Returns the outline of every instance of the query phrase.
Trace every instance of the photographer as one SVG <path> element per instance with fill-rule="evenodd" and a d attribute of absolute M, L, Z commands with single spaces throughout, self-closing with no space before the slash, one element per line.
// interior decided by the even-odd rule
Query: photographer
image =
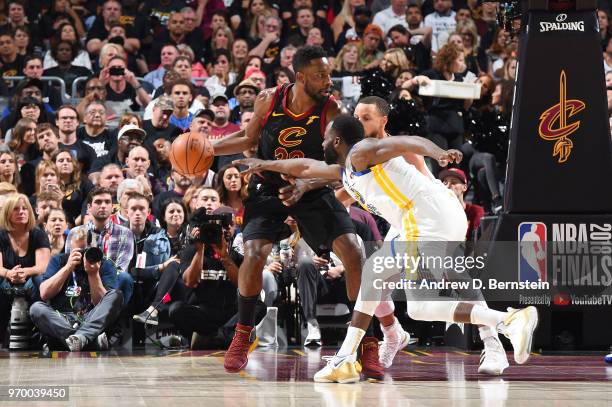
<path fill-rule="evenodd" d="M 43 277 L 43 282 L 40 287 L 41 301 L 36 302 L 30 309 L 30 314 L 34 323 L 44 335 L 60 341 L 72 351 L 80 351 L 90 344 L 96 341 L 100 349 L 108 349 L 108 342 L 103 330 L 116 319 L 121 309 L 122 301 L 122 294 L 117 288 L 117 271 L 112 262 L 103 258 L 102 250 L 92 247 L 85 249 L 88 245 L 88 230 L 79 228 L 71 233 L 71 253 L 55 255 L 51 260 Z"/>
<path fill-rule="evenodd" d="M 180 266 L 183 281 L 190 289 L 185 300 L 174 303 L 169 310 L 170 319 L 185 337 L 192 338 L 191 349 L 199 348 L 201 336 L 212 336 L 228 323 L 237 312 L 237 295 L 238 269 L 243 257 L 231 248 L 231 237 L 233 233 L 233 220 L 228 208 L 219 208 L 209 215 L 202 209 L 195 212 L 190 221 L 191 225 L 195 226 L 192 235 L 196 239 L 182 251 Z M 258 308 L 259 320 L 265 313 L 265 306 L 259 301 Z M 230 341 L 227 336 L 224 341 Z"/>
<path fill-rule="evenodd" d="M 110 59 L 108 66 L 102 69 L 99 77 L 100 81 L 106 86 L 107 100 L 116 111 L 123 111 L 129 108 L 135 111 L 140 110 L 140 106 L 146 106 L 151 100 L 150 96 L 139 82 L 134 73 L 127 69 L 126 63 L 123 58 L 117 56 Z"/>

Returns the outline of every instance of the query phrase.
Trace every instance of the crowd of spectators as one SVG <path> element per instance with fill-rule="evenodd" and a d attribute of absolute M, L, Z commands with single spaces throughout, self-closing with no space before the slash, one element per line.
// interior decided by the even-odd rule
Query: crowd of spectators
<path fill-rule="evenodd" d="M 48 343 L 74 350 L 109 344 L 104 333 L 121 314 L 136 322 L 156 326 L 165 315 L 188 342 L 231 330 L 236 309 L 237 272 L 243 253 L 240 231 L 247 180 L 231 162 L 242 155 L 216 158 L 212 168 L 200 177 L 186 177 L 173 170 L 169 158 L 172 140 L 185 131 L 200 131 L 215 141 L 245 127 L 252 118 L 255 98 L 263 89 L 295 81 L 292 56 L 303 45 L 320 45 L 329 56 L 335 96 L 344 111 L 351 113 L 363 97 L 380 96 L 391 106 L 376 117 L 358 117 L 364 123 L 374 119 L 389 135 L 406 134 L 426 136 L 443 148 L 460 148 L 466 157 L 459 168 L 443 172 L 432 162 L 430 170 L 454 191 L 466 209 L 473 232 L 484 213 L 497 214 L 502 208 L 509 125 L 517 63 L 517 39 L 496 24 L 496 3 L 444 0 L 409 2 L 405 0 L 105 0 L 0 0 L 0 98 L 4 103 L 0 125 L 0 339 L 5 335 L 13 296 L 25 296 L 31 306 L 30 317 Z M 284 273 L 289 267 L 298 271 L 295 281 L 302 293 L 304 321 L 308 324 L 310 342 L 318 343 L 315 304 L 327 297 L 342 302 L 342 265 L 332 252 L 327 258 L 315 257 L 305 244 L 293 219 L 286 220 L 293 237 L 276 244 L 264 273 L 264 290 L 259 317 L 278 300 L 278 289 L 288 280 Z M 233 224 L 222 244 L 204 247 L 192 241 L 188 218 L 195 212 L 232 213 Z M 433 79 L 481 84 L 480 99 L 467 100 L 419 96 L 419 88 Z M 380 243 L 389 225 L 346 202 L 363 242 Z M 598 11 L 606 72 L 612 71 L 609 13 Z M 85 248 L 100 247 L 105 258 L 97 263 L 86 259 Z M 292 261 L 284 264 L 278 254 L 289 246 Z"/>

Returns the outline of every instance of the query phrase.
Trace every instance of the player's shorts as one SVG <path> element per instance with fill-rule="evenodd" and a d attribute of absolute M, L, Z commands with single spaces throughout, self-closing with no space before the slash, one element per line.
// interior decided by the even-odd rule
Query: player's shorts
<path fill-rule="evenodd" d="M 301 235 L 312 250 L 319 255 L 332 251 L 332 243 L 338 237 L 344 234 L 355 233 L 355 229 L 347 210 L 336 198 L 332 190 L 328 188 L 323 188 L 307 192 L 294 206 L 287 207 L 281 202 L 275 189 L 257 188 L 258 184 L 250 183 L 249 188 L 249 196 L 244 203 L 243 240 L 264 239 L 273 242 L 286 238 L 289 234 L 288 228 L 284 221 L 290 214 L 296 221 Z"/>

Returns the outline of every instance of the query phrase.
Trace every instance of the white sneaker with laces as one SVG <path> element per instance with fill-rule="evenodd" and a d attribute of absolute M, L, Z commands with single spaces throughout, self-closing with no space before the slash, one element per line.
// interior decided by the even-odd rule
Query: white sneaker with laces
<path fill-rule="evenodd" d="M 488 337 L 483 340 L 484 344 L 484 348 L 481 354 L 480 363 L 478 373 L 493 375 L 501 375 L 503 372 L 509 365 L 505 351 L 498 337 Z"/>
<path fill-rule="evenodd" d="M 70 335 L 65 341 L 68 347 L 71 352 L 80 352 L 83 347 L 83 343 L 82 343 L 80 338 L 76 335 Z"/>
<path fill-rule="evenodd" d="M 332 357 L 324 357 L 323 359 L 328 361 L 325 367 L 316 373 L 314 377 L 314 382 L 325 383 L 355 383 L 360 381 L 360 375 L 356 367 L 356 353 L 342 357 L 336 355 Z"/>
<path fill-rule="evenodd" d="M 498 331 L 506 336 L 511 341 L 514 352 L 514 358 L 517 364 L 524 364 L 529 359 L 532 345 L 533 335 L 538 323 L 538 313 L 536 307 L 530 306 L 523 309 L 518 309 L 508 308 L 508 315 L 505 320 L 499 323 L 497 327 Z"/>
<path fill-rule="evenodd" d="M 392 338 L 385 335 L 384 338 L 379 347 L 379 362 L 384 368 L 388 368 L 392 365 L 394 358 L 398 352 L 408 346 L 410 339 L 410 334 L 403 330 L 400 324 L 396 320 L 395 334 Z"/>

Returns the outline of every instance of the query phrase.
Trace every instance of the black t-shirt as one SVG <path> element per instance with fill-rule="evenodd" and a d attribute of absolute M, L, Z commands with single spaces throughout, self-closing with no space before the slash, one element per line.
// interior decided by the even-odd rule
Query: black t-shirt
<path fill-rule="evenodd" d="M 184 6 L 184 2 L 177 0 L 173 0 L 167 5 L 162 5 L 160 0 L 152 0 L 144 2 L 144 9 L 142 10 L 145 15 L 149 16 L 155 35 L 166 26 L 172 12 L 178 12 Z"/>
<path fill-rule="evenodd" d="M 0 76 L 4 77 L 9 76 L 20 76 L 23 74 L 24 62 L 24 56 L 18 54 L 16 58 L 13 62 L 6 62 L 0 59 Z M 7 87 L 12 88 L 16 82 L 7 82 Z"/>
<path fill-rule="evenodd" d="M 129 84 L 127 84 L 124 90 L 120 93 L 115 92 L 109 85 L 106 85 L 106 89 L 107 95 L 106 100 L 108 101 L 121 102 L 127 100 L 131 100 L 133 103 L 136 99 L 136 92 L 133 87 Z"/>
<path fill-rule="evenodd" d="M 81 165 L 82 173 L 85 174 L 88 172 L 92 164 L 96 159 L 97 155 L 94 149 L 78 138 L 75 143 L 70 145 L 59 143 L 59 148 L 66 148 L 70 150 L 72 155 L 74 156 Z"/>
<path fill-rule="evenodd" d="M 21 268 L 34 267 L 36 263 L 36 258 L 35 253 L 38 248 L 50 248 L 50 244 L 47 236 L 45 232 L 36 226 L 29 232 L 28 248 L 25 256 L 19 257 L 14 251 L 11 244 L 9 235 L 6 230 L 0 230 L 0 252 L 2 255 L 2 261 L 4 269 L 11 269 L 20 264 Z"/>
<path fill-rule="evenodd" d="M 163 138 L 170 141 L 174 141 L 182 132 L 179 128 L 172 124 L 170 124 L 165 128 L 160 128 L 154 127 L 151 120 L 146 120 L 142 122 L 142 127 L 145 131 L 147 135 L 145 141 L 145 147 L 148 143 L 152 146 L 154 141 L 160 138 Z"/>
<path fill-rule="evenodd" d="M 66 190 L 62 203 L 62 207 L 68 217 L 69 222 L 73 222 L 81 213 L 82 208 L 87 199 L 89 192 L 93 189 L 93 185 L 86 177 L 82 177 L 79 186 L 76 188 L 70 188 Z"/>
<path fill-rule="evenodd" d="M 109 154 L 109 153 L 113 148 L 116 144 L 116 140 L 112 136 L 110 132 L 106 129 L 101 133 L 95 137 L 91 137 L 86 131 L 86 128 L 83 126 L 77 129 L 77 138 L 82 141 L 89 146 L 95 151 L 97 158 L 101 158 Z"/>
<path fill-rule="evenodd" d="M 204 277 L 188 297 L 187 303 L 192 304 L 205 304 L 211 307 L 227 310 L 236 307 L 237 297 L 237 287 L 229 280 L 220 260 L 217 259 L 211 248 L 205 248 L 204 268 L 202 273 Z M 189 266 L 196 253 L 195 245 L 192 244 L 187 246 L 181 253 L 180 270 L 182 274 Z M 238 268 L 242 262 L 242 256 L 231 249 L 230 256 Z"/>

